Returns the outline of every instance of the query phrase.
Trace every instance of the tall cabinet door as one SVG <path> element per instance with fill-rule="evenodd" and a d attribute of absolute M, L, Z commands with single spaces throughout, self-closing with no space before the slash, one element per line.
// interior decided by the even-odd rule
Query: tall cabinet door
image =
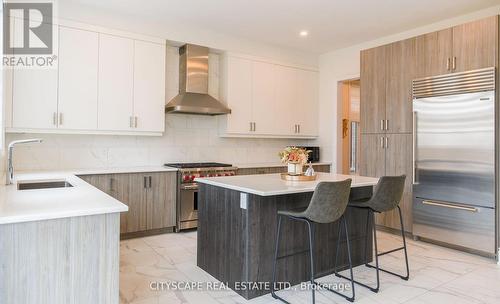
<path fill-rule="evenodd" d="M 454 66 L 454 71 L 459 72 L 490 67 L 496 66 L 498 38 L 498 16 L 491 17 L 468 23 L 453 27 L 453 55 L 456 62 Z"/>
<path fill-rule="evenodd" d="M 318 83 L 318 73 L 313 71 L 297 69 L 297 96 L 296 100 L 295 113 L 296 114 L 299 127 L 298 129 L 299 135 L 306 136 L 318 136 L 318 90 L 319 92 Z"/>
<path fill-rule="evenodd" d="M 251 131 L 250 124 L 252 120 L 252 62 L 246 59 L 234 57 L 228 57 L 226 60 L 226 77 L 225 81 L 227 88 L 224 93 L 224 97 L 225 101 L 231 110 L 231 113 L 227 115 L 227 129 L 229 133 L 248 133 Z"/>
<path fill-rule="evenodd" d="M 361 151 L 359 161 L 360 161 L 359 170 L 359 174 L 363 176 L 375 177 L 379 177 L 385 175 L 385 164 L 384 135 L 382 134 L 361 134 L 360 151 Z"/>
<path fill-rule="evenodd" d="M 276 81 L 275 70 L 275 66 L 269 63 L 254 61 L 252 65 L 252 119 L 255 124 L 255 134 L 271 134 L 274 130 L 275 97 L 276 93 L 275 86 Z"/>
<path fill-rule="evenodd" d="M 384 132 L 383 129 L 382 122 L 385 118 L 385 98 L 386 60 L 387 46 L 382 46 L 362 51 L 361 54 L 361 79 L 360 96 L 361 100 L 360 127 L 361 133 L 377 133 Z"/>
<path fill-rule="evenodd" d="M 134 77 L 133 73 L 134 53 L 134 40 L 105 34 L 99 34 L 99 76 L 98 99 L 98 126 L 100 130 L 111 130 L 122 131 L 131 130 L 132 126 L 131 121 L 133 110 L 133 84 Z"/>
<path fill-rule="evenodd" d="M 156 229 L 168 227 L 174 227 L 176 224 L 176 190 L 177 176 L 175 172 L 169 173 L 160 172 L 162 173 L 148 173 L 148 186 L 147 193 L 148 197 L 147 202 L 147 229 Z"/>
<path fill-rule="evenodd" d="M 159 132 L 164 132 L 165 115 L 158 115 L 164 112 L 165 102 L 165 45 L 136 40 L 134 43 L 134 74 L 133 79 L 134 87 L 133 98 L 134 102 L 133 111 L 137 121 L 136 130 L 140 131 Z"/>
<path fill-rule="evenodd" d="M 387 119 L 386 130 L 387 133 L 410 133 L 412 130 L 412 96 L 411 92 L 412 86 L 412 81 L 416 75 L 416 46 L 415 39 L 413 38 L 390 44 L 387 49 L 386 94 L 386 121 Z"/>
<path fill-rule="evenodd" d="M 97 129 L 97 96 L 98 62 L 98 33 L 82 30 L 63 27 L 59 27 L 59 79 L 58 84 L 59 128 L 78 130 L 93 130 Z"/>
<path fill-rule="evenodd" d="M 296 118 L 294 106 L 296 105 L 297 91 L 297 70 L 294 68 L 284 66 L 276 65 L 276 94 L 275 105 L 278 110 L 275 114 L 275 119 L 276 125 L 275 129 L 277 134 L 284 135 L 298 135 L 294 126 L 299 123 Z"/>
<path fill-rule="evenodd" d="M 412 231 L 412 159 L 413 147 L 412 134 L 387 134 L 387 144 L 385 150 L 385 165 L 386 163 L 385 175 L 395 176 L 404 174 L 406 175 L 405 188 L 400 206 L 403 216 L 404 227 L 406 231 Z M 399 215 L 397 209 L 390 212 L 386 212 L 377 216 L 377 222 L 392 228 L 399 229 L 400 225 Z"/>
<path fill-rule="evenodd" d="M 452 57 L 452 46 L 453 36 L 452 29 L 445 29 L 435 32 L 426 34 L 416 37 L 417 53 L 417 77 L 427 77 L 451 73 L 452 63 L 451 61 Z"/>

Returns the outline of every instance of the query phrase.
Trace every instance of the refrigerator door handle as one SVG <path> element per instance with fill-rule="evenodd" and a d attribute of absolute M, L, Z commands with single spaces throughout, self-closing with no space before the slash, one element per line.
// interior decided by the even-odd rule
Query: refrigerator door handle
<path fill-rule="evenodd" d="M 413 110 L 413 116 L 412 143 L 412 170 L 413 184 L 418 184 L 417 180 L 416 167 L 416 151 L 417 139 L 416 135 L 417 121 L 417 112 Z"/>
<path fill-rule="evenodd" d="M 459 205 L 438 201 L 427 200 L 423 200 L 421 204 L 448 208 L 455 209 L 463 210 L 473 212 L 478 212 L 478 208 L 465 206 Z"/>

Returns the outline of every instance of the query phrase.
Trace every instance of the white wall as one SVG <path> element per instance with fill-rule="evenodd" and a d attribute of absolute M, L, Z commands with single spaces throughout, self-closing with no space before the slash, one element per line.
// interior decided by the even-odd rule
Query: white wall
<path fill-rule="evenodd" d="M 393 35 L 323 54 L 319 58 L 320 82 L 320 136 L 316 143 L 320 145 L 323 152 L 322 157 L 324 161 L 334 161 L 334 166 L 333 171 L 338 169 L 336 165 L 337 153 L 337 136 L 340 123 L 337 119 L 338 114 L 337 111 L 337 85 L 339 81 L 356 78 L 359 78 L 360 68 L 360 52 L 361 50 L 386 44 L 442 29 L 484 17 L 500 14 L 500 5 L 491 8 L 464 15 Z"/>

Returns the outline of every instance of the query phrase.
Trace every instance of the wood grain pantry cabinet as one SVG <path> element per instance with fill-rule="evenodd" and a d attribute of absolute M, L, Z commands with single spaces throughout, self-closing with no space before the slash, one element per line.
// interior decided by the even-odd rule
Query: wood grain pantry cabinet
<path fill-rule="evenodd" d="M 95 27 L 54 25 L 54 30 L 59 32 L 59 39 L 54 42 L 57 53 L 57 66 L 51 69 L 15 69 L 9 80 L 12 84 L 12 91 L 6 94 L 7 123 L 6 132 L 13 132 L 123 134 L 161 135 L 164 130 L 165 118 L 164 114 L 165 96 L 165 62 L 166 48 L 164 40 L 151 38 L 151 40 L 131 33 L 129 38 L 122 32 L 116 33 L 111 30 L 96 31 Z M 20 39 L 18 34 L 14 31 L 14 39 Z"/>
<path fill-rule="evenodd" d="M 418 77 L 426 77 L 457 72 L 479 69 L 496 66 L 497 59 L 498 31 L 498 16 L 494 16 L 467 23 L 450 28 L 431 33 L 425 34 L 417 37 L 418 61 L 419 70 Z"/>
<path fill-rule="evenodd" d="M 231 114 L 220 117 L 219 122 L 220 134 L 224 136 L 257 137 L 276 137 L 291 138 L 295 137 L 312 138 L 318 135 L 317 119 L 318 115 L 318 73 L 315 71 L 229 55 L 225 55 L 222 59 L 222 65 L 223 75 L 221 83 L 221 98 L 231 110 Z"/>
<path fill-rule="evenodd" d="M 129 207 L 129 212 L 121 213 L 120 226 L 120 233 L 129 233 L 173 227 L 175 226 L 176 206 L 176 172 L 155 172 L 153 173 L 133 173 L 113 174 L 83 175 L 79 177 L 82 179 L 125 204 Z"/>
<path fill-rule="evenodd" d="M 360 173 L 364 176 L 378 177 L 386 175 L 406 175 L 406 180 L 403 198 L 400 204 L 402 211 L 406 231 L 411 231 L 412 215 L 411 216 L 412 202 L 412 134 L 364 134 L 361 138 Z M 383 225 L 392 228 L 399 229 L 400 225 L 398 212 L 396 210 L 377 215 L 376 220 L 377 224 Z"/>
<path fill-rule="evenodd" d="M 379 177 L 385 175 L 398 175 L 403 174 L 407 176 L 404 195 L 401 204 L 406 231 L 411 231 L 412 215 L 412 168 L 413 154 L 412 132 L 413 126 L 411 85 L 413 79 L 497 66 L 498 46 L 498 16 L 491 17 L 382 46 L 362 51 L 360 55 L 361 65 L 361 112 L 360 175 Z M 399 214 L 395 211 L 377 216 L 377 223 L 391 228 L 399 228 Z"/>

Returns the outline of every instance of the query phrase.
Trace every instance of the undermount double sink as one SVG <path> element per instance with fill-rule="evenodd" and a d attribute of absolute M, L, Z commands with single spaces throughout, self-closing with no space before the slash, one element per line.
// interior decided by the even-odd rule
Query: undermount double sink
<path fill-rule="evenodd" d="M 42 180 L 40 181 L 34 181 L 18 182 L 17 185 L 17 189 L 20 190 L 27 190 L 46 189 L 59 188 L 63 188 L 74 187 L 70 183 L 64 180 Z"/>

